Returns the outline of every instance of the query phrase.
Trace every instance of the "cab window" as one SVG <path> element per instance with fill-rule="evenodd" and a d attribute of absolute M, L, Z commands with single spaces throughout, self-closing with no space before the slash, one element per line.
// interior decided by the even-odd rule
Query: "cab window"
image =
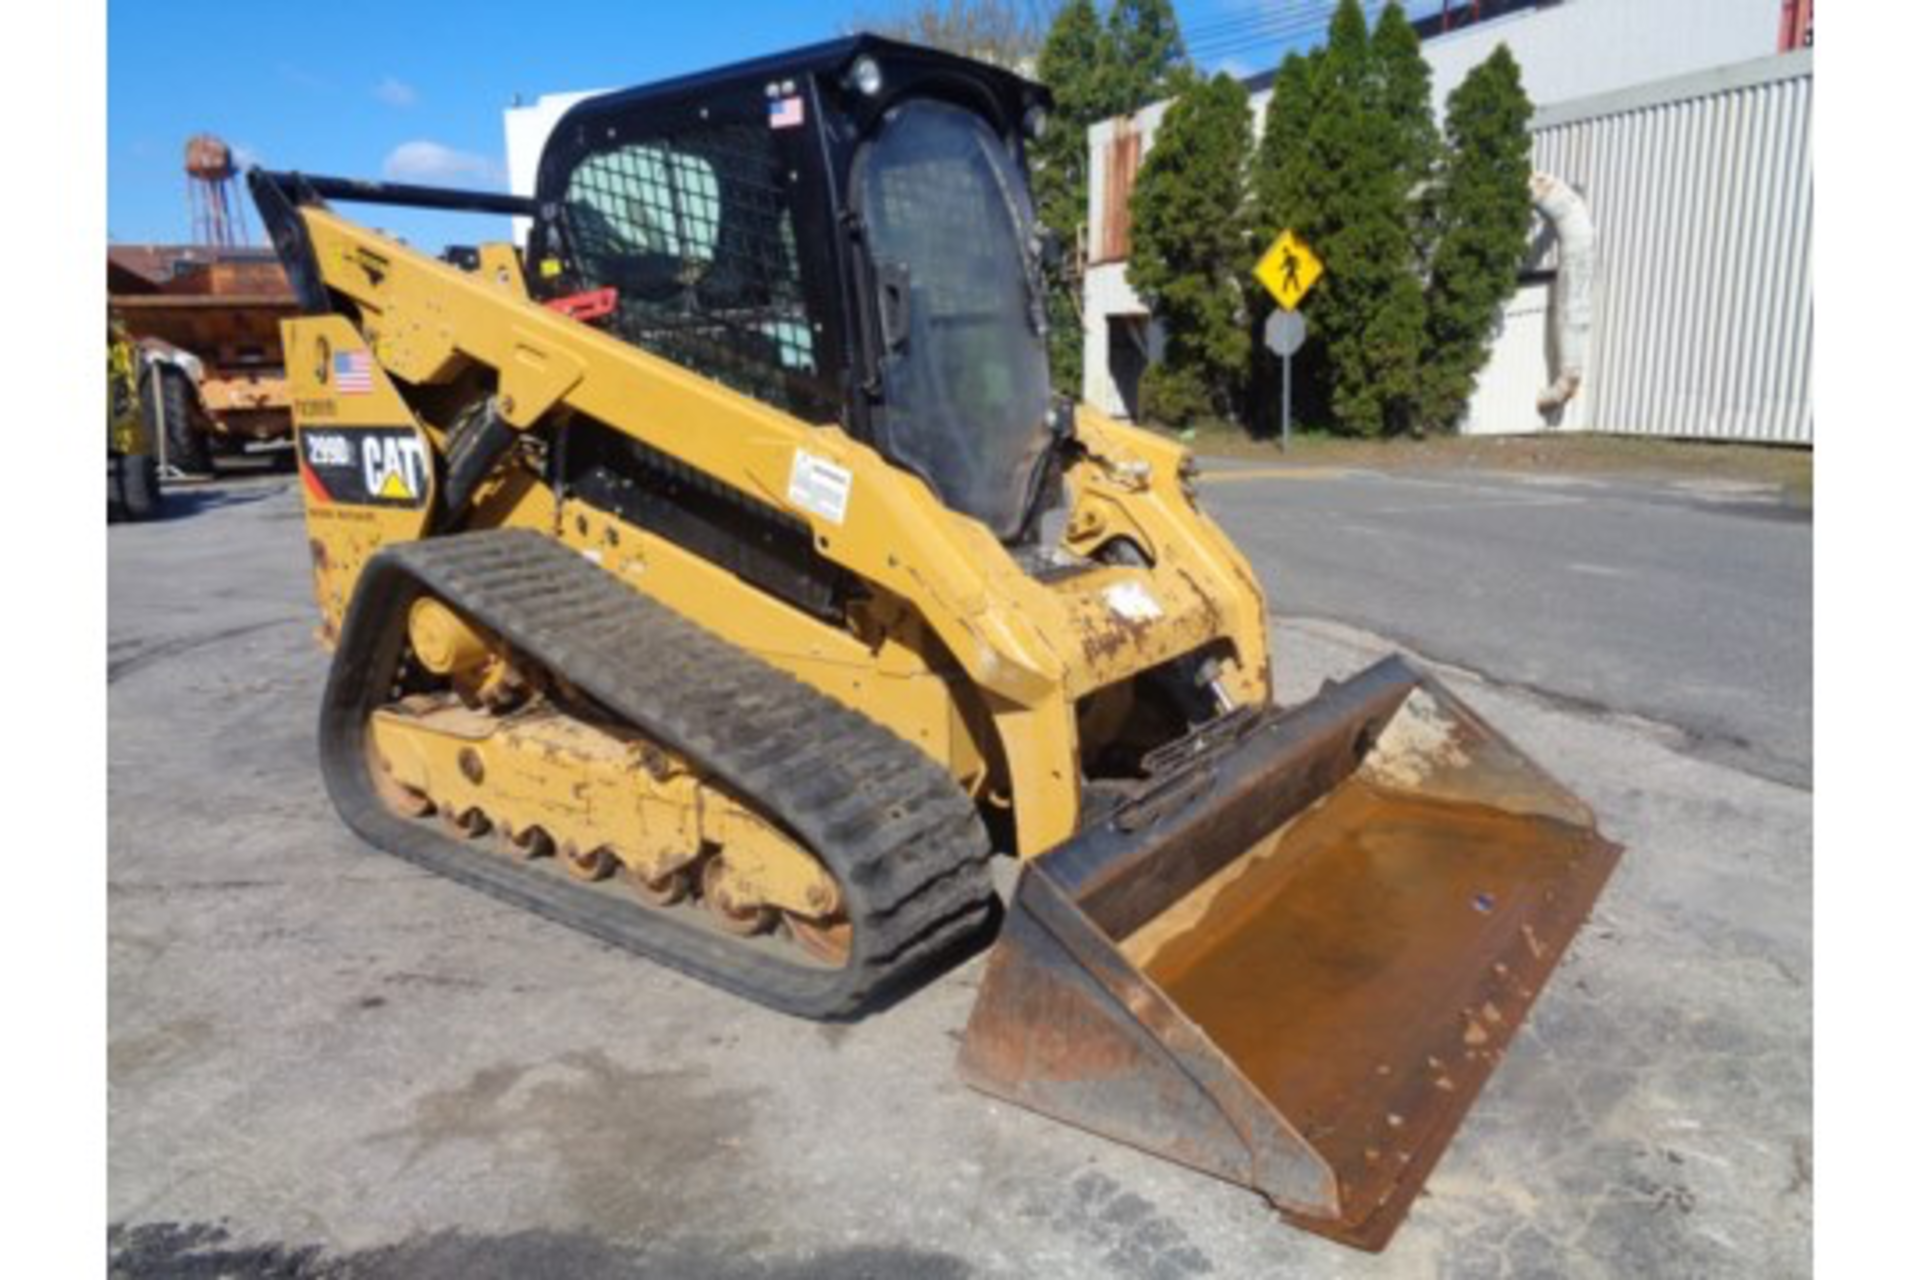
<path fill-rule="evenodd" d="M 674 134 L 621 142 L 582 157 L 568 176 L 560 216 L 576 272 L 584 289 L 614 288 L 618 299 L 613 326 L 626 340 L 682 366 L 802 417 L 833 417 L 820 382 L 814 337 L 803 294 L 788 186 L 762 125 L 717 124 Z"/>

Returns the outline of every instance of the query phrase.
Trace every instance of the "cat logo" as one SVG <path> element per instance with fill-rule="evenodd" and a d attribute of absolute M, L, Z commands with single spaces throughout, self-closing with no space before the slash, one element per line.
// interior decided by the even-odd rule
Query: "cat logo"
<path fill-rule="evenodd" d="M 362 443 L 362 461 L 366 494 L 379 500 L 414 503 L 422 499 L 426 491 L 426 462 L 419 438 L 413 435 L 387 434 L 367 437 Z"/>
<path fill-rule="evenodd" d="M 300 446 L 300 470 L 310 503 L 418 508 L 425 505 L 431 491 L 431 459 L 420 433 L 410 427 L 318 428 L 303 425 L 297 430 Z"/>

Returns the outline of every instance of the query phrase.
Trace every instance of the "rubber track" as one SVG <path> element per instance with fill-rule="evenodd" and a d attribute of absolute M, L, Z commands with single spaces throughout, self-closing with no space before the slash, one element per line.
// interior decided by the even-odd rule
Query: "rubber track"
<path fill-rule="evenodd" d="M 990 842 L 970 801 L 937 763 L 880 725 L 691 623 L 551 538 L 526 530 L 460 534 L 388 547 L 369 561 L 356 590 L 330 673 L 321 716 L 321 758 L 327 788 L 344 821 L 368 842 L 444 875 L 784 1012 L 815 1018 L 849 1017 L 928 978 L 964 954 L 997 919 L 998 906 L 986 868 Z M 649 737 L 681 753 L 796 833 L 837 877 L 854 927 L 852 953 L 843 969 L 784 959 L 764 943 L 743 942 L 662 910 L 455 839 L 428 823 L 398 817 L 377 799 L 368 772 L 368 717 L 391 696 L 405 644 L 405 623 L 412 600 L 423 592 L 440 598 Z"/>

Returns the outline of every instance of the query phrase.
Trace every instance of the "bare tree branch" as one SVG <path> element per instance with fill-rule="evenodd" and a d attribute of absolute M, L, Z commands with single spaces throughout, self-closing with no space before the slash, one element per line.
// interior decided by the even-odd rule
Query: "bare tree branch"
<path fill-rule="evenodd" d="M 854 28 L 912 43 L 935 47 L 1031 75 L 1047 31 L 1063 0 L 897 0 L 882 11 L 858 13 Z"/>

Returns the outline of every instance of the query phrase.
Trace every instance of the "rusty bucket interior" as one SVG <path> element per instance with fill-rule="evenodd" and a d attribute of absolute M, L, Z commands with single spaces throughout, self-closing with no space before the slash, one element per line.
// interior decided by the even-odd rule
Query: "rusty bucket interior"
<path fill-rule="evenodd" d="M 1620 851 L 1600 835 L 1589 810 L 1438 684 L 1399 659 L 1389 659 L 1297 708 L 1231 727 L 1112 815 L 1026 868 L 974 1012 L 960 1062 L 965 1080 L 1000 1097 L 1260 1190 L 1296 1224 L 1365 1249 L 1384 1248 L 1606 882 Z"/>

